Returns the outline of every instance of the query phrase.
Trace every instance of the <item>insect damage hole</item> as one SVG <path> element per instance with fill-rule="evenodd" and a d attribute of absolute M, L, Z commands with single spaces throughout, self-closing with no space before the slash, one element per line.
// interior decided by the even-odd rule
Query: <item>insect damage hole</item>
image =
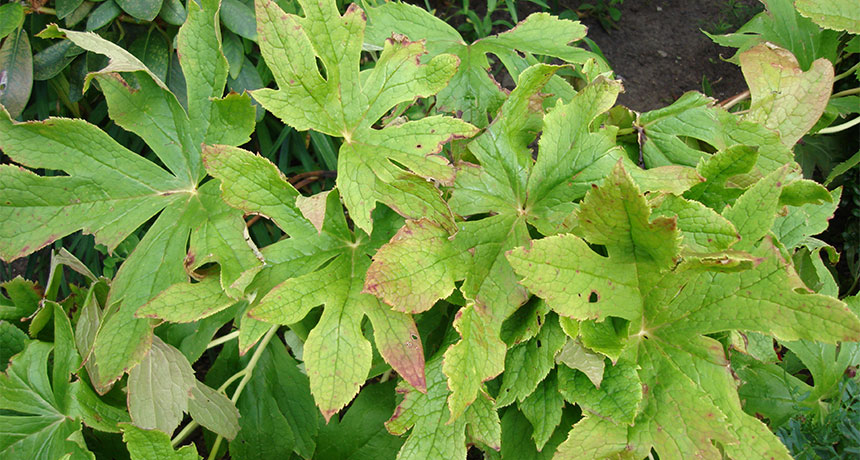
<path fill-rule="evenodd" d="M 588 298 L 589 303 L 595 303 L 599 301 L 600 297 L 597 291 L 592 290 L 589 296 L 589 300 Z"/>

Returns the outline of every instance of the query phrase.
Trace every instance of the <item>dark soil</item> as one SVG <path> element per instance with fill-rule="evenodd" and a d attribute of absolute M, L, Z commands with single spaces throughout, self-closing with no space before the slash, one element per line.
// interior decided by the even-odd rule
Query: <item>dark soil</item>
<path fill-rule="evenodd" d="M 619 98 L 619 103 L 637 111 L 646 111 L 666 106 L 686 92 L 694 89 L 704 93 L 703 82 L 709 82 L 713 97 L 723 99 L 741 92 L 747 88 L 738 66 L 721 60 L 720 56 L 727 58 L 734 54 L 734 49 L 721 47 L 713 43 L 700 29 L 712 31 L 722 21 L 728 20 L 724 1 L 659 0 L 628 0 L 619 7 L 622 13 L 617 30 L 606 31 L 595 18 L 584 18 L 582 22 L 589 26 L 588 36 L 598 45 L 610 64 L 624 83 L 625 91 Z"/>
<path fill-rule="evenodd" d="M 589 28 L 588 37 L 596 43 L 624 84 L 625 92 L 619 97 L 619 103 L 637 111 L 646 111 L 666 106 L 687 91 L 698 90 L 719 99 L 728 98 L 747 89 L 739 67 L 721 60 L 719 56 L 730 57 L 735 50 L 718 46 L 702 33 L 700 29 L 721 33 L 736 29 L 762 8 L 757 0 L 727 0 L 705 1 L 675 0 L 628 0 L 617 6 L 622 14 L 615 28 L 604 29 L 597 17 L 580 12 L 582 22 Z M 456 15 L 461 3 L 442 0 L 429 2 L 435 13 L 455 27 L 461 26 L 465 21 L 464 15 Z M 583 2 L 578 0 L 551 1 L 547 4 L 553 7 L 552 13 L 559 15 L 576 11 Z M 529 1 L 518 1 L 517 8 L 520 20 L 541 8 Z M 471 6 L 480 18 L 485 16 L 486 2 L 472 2 Z M 510 21 L 510 17 L 501 5 L 493 14 L 493 19 Z M 609 0 L 587 0 L 592 4 L 608 4 Z M 495 27 L 494 32 L 504 31 L 506 27 Z M 412 0 L 418 5 L 425 2 Z"/>

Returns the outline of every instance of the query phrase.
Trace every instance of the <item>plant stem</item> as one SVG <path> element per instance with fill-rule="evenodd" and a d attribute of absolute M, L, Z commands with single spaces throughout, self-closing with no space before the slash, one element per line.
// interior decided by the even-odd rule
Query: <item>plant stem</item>
<path fill-rule="evenodd" d="M 32 11 L 39 14 L 47 14 L 56 16 L 56 11 L 54 8 L 44 7 L 40 7 L 34 10 L 30 10 Z"/>
<path fill-rule="evenodd" d="M 850 68 L 844 72 L 834 77 L 834 82 L 835 82 L 850 75 L 856 70 L 860 67 L 860 62 L 858 62 Z"/>
<path fill-rule="evenodd" d="M 261 340 L 256 349 L 248 364 L 243 371 L 244 375 L 232 397 L 231 401 L 235 404 L 253 374 L 253 371 L 263 352 L 279 327 L 277 325 L 270 328 Z M 218 435 L 211 449 L 207 460 L 215 460 L 223 438 L 221 435 Z"/>
<path fill-rule="evenodd" d="M 741 93 L 740 93 L 733 97 L 722 102 L 718 105 L 727 110 L 729 109 L 738 103 L 750 97 L 750 92 L 751 91 L 747 90 Z"/>
<path fill-rule="evenodd" d="M 246 374 L 246 370 L 244 369 L 229 377 L 218 389 L 219 392 L 226 392 L 226 389 L 234 382 L 238 379 L 242 377 Z"/>
<path fill-rule="evenodd" d="M 279 326 L 272 326 L 263 337 L 245 368 L 235 374 L 229 378 L 219 387 L 218 391 L 223 392 L 238 378 L 243 378 L 230 400 L 235 404 L 244 388 L 250 379 L 254 369 L 264 350 L 277 330 Z M 188 424 L 171 440 L 172 447 L 175 448 L 189 436 L 200 424 L 193 420 Z M 219 448 L 222 437 L 219 435 L 216 440 L 210 453 L 210 459 L 214 459 L 214 456 Z M 238 335 L 238 331 L 236 331 L 213 341 L 214 342 L 223 339 L 234 334 Z"/>
<path fill-rule="evenodd" d="M 860 93 L 860 87 L 855 87 L 857 88 L 852 88 L 847 90 L 841 91 L 832 95 L 831 94 L 831 99 L 849 95 L 856 94 Z"/>
<path fill-rule="evenodd" d="M 174 449 L 192 433 L 199 425 L 198 423 L 192 420 L 171 440 L 171 445 Z"/>
<path fill-rule="evenodd" d="M 231 401 L 235 404 L 251 377 L 254 369 L 262 354 L 262 353 L 277 331 L 279 326 L 275 325 L 270 328 L 261 340 L 249 362 L 244 370 L 245 374 L 239 384 L 231 399 Z"/>
<path fill-rule="evenodd" d="M 237 330 L 232 332 L 213 340 L 208 344 L 206 348 L 209 349 L 225 343 L 238 337 L 241 332 Z"/>
<path fill-rule="evenodd" d="M 860 116 L 859 116 L 848 122 L 839 125 L 833 126 L 819 130 L 817 134 L 828 134 L 842 131 L 850 128 L 856 125 L 860 124 Z"/>

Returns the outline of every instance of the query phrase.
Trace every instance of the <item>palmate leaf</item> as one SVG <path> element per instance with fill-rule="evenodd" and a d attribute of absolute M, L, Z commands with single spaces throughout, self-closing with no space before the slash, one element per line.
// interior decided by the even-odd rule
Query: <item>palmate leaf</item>
<path fill-rule="evenodd" d="M 602 185 L 587 194 L 577 215 L 584 240 L 575 235 L 557 235 L 533 242 L 531 246 L 511 251 L 508 258 L 525 286 L 542 297 L 555 312 L 578 319 L 620 317 L 629 322 L 616 368 L 626 362 L 636 367 L 640 385 L 626 392 L 642 391 L 641 404 L 631 397 L 624 412 L 610 405 L 606 410 L 587 401 L 601 401 L 614 392 L 602 384 L 599 390 L 587 385 L 584 375 L 564 396 L 578 401 L 598 416 L 589 415 L 572 429 L 569 439 L 559 449 L 561 458 L 592 455 L 595 459 L 626 455 L 642 457 L 653 447 L 663 459 L 721 458 L 712 441 L 719 443 L 731 458 L 790 458 L 784 447 L 761 422 L 743 412 L 721 343 L 704 335 L 736 329 L 765 332 L 785 340 L 807 339 L 830 342 L 860 339 L 860 320 L 841 302 L 831 297 L 804 292 L 796 273 L 768 233 L 780 208 L 780 197 L 792 177 L 789 165 L 778 169 L 748 189 L 721 215 L 735 227 L 741 238 L 731 249 L 746 250 L 716 254 L 681 253 L 681 233 L 673 217 L 652 217 L 645 199 L 620 163 Z M 607 417 L 608 410 L 635 415 L 632 425 Z M 586 440 L 600 433 L 618 441 L 598 447 Z M 597 256 L 584 241 L 605 246 L 609 257 Z M 624 401 L 629 395 L 614 394 L 615 401 Z"/>
<path fill-rule="evenodd" d="M 489 73 L 490 65 L 487 54 L 491 53 L 499 58 L 513 79 L 517 79 L 521 71 L 528 67 L 527 61 L 519 53 L 523 52 L 547 56 L 571 63 L 582 63 L 591 58 L 601 59 L 586 50 L 570 45 L 585 37 L 586 28 L 577 21 L 560 19 L 545 13 L 532 14 L 509 31 L 484 38 L 470 44 L 465 41 L 455 28 L 423 9 L 406 3 L 388 2 L 368 10 L 369 22 L 366 39 L 369 43 L 380 46 L 394 34 L 403 34 L 413 40 L 426 39 L 429 58 L 446 52 L 460 57 L 460 66 L 447 87 L 436 95 L 437 109 L 447 112 L 461 114 L 463 119 L 479 127 L 485 127 L 494 116 L 506 98 L 505 92 Z M 546 84 L 548 92 L 567 101 L 575 92 L 568 82 L 559 77 L 554 77 Z M 610 70 L 607 65 L 602 71 Z"/>
<path fill-rule="evenodd" d="M 180 30 L 177 40 L 188 93 L 187 112 L 159 79 L 131 54 L 94 34 L 63 30 L 52 26 L 43 33 L 42 37 L 66 37 L 82 48 L 110 57 L 108 66 L 86 78 L 96 78 L 106 98 L 111 118 L 120 126 L 142 137 L 170 172 L 119 145 L 104 132 L 82 120 L 53 119 L 43 122 L 14 123 L 6 112 L 0 109 L 0 147 L 12 160 L 25 167 L 65 171 L 69 176 L 42 177 L 15 165 L 0 165 L 4 196 L 0 206 L 0 256 L 7 261 L 28 254 L 78 229 L 95 235 L 96 241 L 112 250 L 143 223 L 160 213 L 132 254 L 125 260 L 112 284 L 106 312 L 95 339 L 93 357 L 99 371 L 92 381 L 101 392 L 144 357 L 153 337 L 150 321 L 133 317 L 138 307 L 172 284 L 189 279 L 186 270 L 214 261 L 221 265 L 221 287 L 236 296 L 252 278 L 246 273 L 257 271 L 262 265 L 249 244 L 234 230 L 244 226 L 241 213 L 228 207 L 219 199 L 217 182 L 197 187 L 204 174 L 199 148 L 203 142 L 245 143 L 254 127 L 254 112 L 248 96 L 223 95 L 227 71 L 217 31 L 218 3 L 209 0 L 189 5 L 189 19 Z M 189 237 L 192 244 L 187 268 L 184 264 Z"/>
<path fill-rule="evenodd" d="M 46 307 L 51 309 L 54 319 L 54 344 L 38 341 L 31 341 L 24 350 L 13 358 L 11 363 L 0 376 L 0 410 L 4 411 L 0 418 L 0 454 L 5 458 L 34 458 L 34 452 L 42 453 L 38 458 L 60 458 L 67 454 L 73 459 L 91 459 L 95 458 L 87 448 L 81 432 L 82 422 L 99 430 L 118 432 L 117 423 L 128 421 L 128 415 L 125 411 L 106 404 L 99 399 L 83 380 L 70 381 L 81 365 L 81 359 L 75 348 L 72 328 L 68 317 L 61 306 L 54 302 L 47 302 Z M 49 374 L 49 362 L 53 363 Z"/>
<path fill-rule="evenodd" d="M 426 52 L 422 43 L 398 38 L 387 41 L 373 69 L 361 72 L 359 68 L 366 19 L 363 12 L 354 3 L 341 17 L 333 0 L 317 2 L 300 1 L 305 17 L 285 14 L 273 0 L 257 0 L 256 8 L 261 51 L 280 89 L 261 89 L 252 92 L 254 97 L 265 108 L 297 130 L 311 129 L 345 139 L 338 154 L 338 172 L 337 185 L 353 220 L 358 227 L 369 233 L 372 229 L 371 213 L 378 202 L 384 203 L 401 214 L 413 218 L 427 217 L 453 230 L 453 219 L 437 188 L 427 179 L 449 185 L 453 183 L 454 169 L 440 152 L 443 144 L 452 139 L 472 136 L 476 131 L 474 127 L 458 119 L 447 117 L 429 117 L 377 129 L 372 126 L 392 108 L 398 104 L 433 95 L 443 88 L 457 69 L 458 59 L 452 55 L 439 55 L 426 64 L 419 64 L 419 57 Z M 322 63 L 323 75 L 317 65 L 317 57 Z"/>
<path fill-rule="evenodd" d="M 434 229 L 426 222 L 410 223 L 374 256 L 365 287 L 398 310 L 415 313 L 425 310 L 452 291 L 456 280 L 464 279 L 461 290 L 468 302 L 453 321 L 463 340 L 446 350 L 443 368 L 452 391 L 448 401 L 453 419 L 459 417 L 480 392 L 482 383 L 503 372 L 507 347 L 500 337 L 501 324 L 527 299 L 504 255 L 506 251 L 530 241 L 527 223 L 546 233 L 557 232 L 574 210 L 573 201 L 582 197 L 592 184 L 601 180 L 624 153 L 616 145 L 614 128 L 593 127 L 592 122 L 612 106 L 622 86 L 617 82 L 599 77 L 566 103 L 560 103 L 544 117 L 539 93 L 557 70 L 557 66 L 535 65 L 520 74 L 519 84 L 501 108 L 499 117 L 467 147 L 481 164 L 460 163 L 450 204 L 456 213 L 463 216 L 483 215 L 488 217 L 467 220 L 459 225 L 459 232 L 450 240 L 438 226 Z M 528 146 L 542 127 L 537 160 L 533 160 Z M 403 253 L 410 253 L 419 263 L 403 263 Z M 529 385 L 532 391 L 549 368 Z"/>
<path fill-rule="evenodd" d="M 765 42 L 739 54 L 740 65 L 750 90 L 751 102 L 750 111 L 745 118 L 778 132 L 782 141 L 786 146 L 791 147 L 815 125 L 828 103 L 832 89 L 834 72 L 832 64 L 827 59 L 821 58 L 815 60 L 806 72 L 802 72 L 792 52 Z"/>
<path fill-rule="evenodd" d="M 696 166 L 701 160 L 709 158 L 709 154 L 702 149 L 690 146 L 686 138 L 691 138 L 704 142 L 720 152 L 724 151 L 738 144 L 756 148 L 758 153 L 757 160 L 753 164 L 760 174 L 766 174 L 793 160 L 791 149 L 782 143 L 778 134 L 755 122 L 745 120 L 721 108 L 713 106 L 714 100 L 696 92 L 688 92 L 669 106 L 639 115 L 636 124 L 642 129 L 643 140 L 641 154 L 645 165 L 650 168 L 655 166 L 674 165 Z"/>
<path fill-rule="evenodd" d="M 402 376 L 421 391 L 425 386 L 423 350 L 417 329 L 410 315 L 393 311 L 373 296 L 361 292 L 374 247 L 369 236 L 359 229 L 354 232 L 349 229 L 337 191 L 327 192 L 320 198 L 302 202 L 302 210 L 314 220 L 302 217 L 296 204 L 297 192 L 268 160 L 240 149 L 220 146 L 205 147 L 204 154 L 208 172 L 221 180 L 224 200 L 248 213 L 259 213 L 272 218 L 292 237 L 263 250 L 270 268 L 261 272 L 248 288 L 255 298 L 249 311 L 251 318 L 274 324 L 292 324 L 301 321 L 313 307 L 324 305 L 322 316 L 307 338 L 303 355 L 312 393 L 326 420 L 351 401 L 367 378 L 371 366 L 372 348 L 360 329 L 365 315 L 372 324 L 375 343 L 381 355 Z M 377 231 L 386 231 L 386 225 L 380 225 Z M 318 230 L 313 223 L 321 224 Z"/>
<path fill-rule="evenodd" d="M 836 0 L 832 1 L 816 0 L 795 0 L 795 7 L 800 14 L 811 19 L 822 27 L 835 30 L 844 30 L 854 34 L 860 34 L 860 11 L 847 0 Z"/>
<path fill-rule="evenodd" d="M 739 54 L 763 42 L 771 42 L 789 50 L 796 56 L 803 70 L 808 70 L 813 60 L 823 57 L 836 64 L 840 39 L 840 33 L 833 30 L 821 30 L 818 25 L 802 14 L 805 6 L 814 3 L 824 3 L 835 6 L 843 1 L 821 2 L 814 0 L 761 0 L 767 9 L 757 15 L 733 33 L 715 36 L 703 32 L 718 44 L 727 47 L 738 48 L 738 52 L 728 60 L 738 64 Z M 795 3 L 800 6 L 795 9 Z"/>
<path fill-rule="evenodd" d="M 427 384 L 426 391 L 420 391 L 403 380 L 397 387 L 399 393 L 403 393 L 404 397 L 386 424 L 387 429 L 393 434 L 402 435 L 411 429 L 409 436 L 397 455 L 398 460 L 437 458 L 453 459 L 466 458 L 466 440 L 480 442 L 493 449 L 498 450 L 501 442 L 501 428 L 497 413 L 492 407 L 492 403 L 488 395 L 482 392 L 471 406 L 466 409 L 464 416 L 449 422 L 450 414 L 447 401 L 450 392 L 442 368 L 443 358 L 441 352 L 427 362 Z"/>

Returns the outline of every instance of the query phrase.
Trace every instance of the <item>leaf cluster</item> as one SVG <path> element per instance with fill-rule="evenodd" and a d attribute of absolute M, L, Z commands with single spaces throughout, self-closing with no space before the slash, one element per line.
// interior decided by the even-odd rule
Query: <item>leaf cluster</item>
<path fill-rule="evenodd" d="M 86 120 L 65 118 L 21 122 L 0 107 L 0 147 L 11 162 L 0 166 L 0 255 L 5 261 L 25 256 L 79 230 L 91 235 L 110 252 L 139 234 L 112 277 L 98 276 L 68 251 L 55 250 L 45 288 L 19 278 L 3 284 L 0 311 L 3 372 L 0 377 L 0 455 L 23 459 L 42 446 L 46 457 L 197 458 L 194 446 L 181 446 L 201 426 L 209 458 L 418 458 L 463 459 L 473 447 L 489 458 L 791 458 L 788 450 L 757 415 L 780 427 L 802 409 L 819 422 L 843 410 L 844 370 L 860 365 L 860 321 L 855 298 L 837 299 L 838 288 L 822 257 L 836 260 L 836 249 L 813 237 L 826 229 L 842 194 L 805 177 L 791 150 L 827 110 L 836 76 L 832 62 L 818 55 L 804 64 L 788 49 L 769 43 L 749 45 L 737 57 L 751 90 L 749 110 L 735 114 L 699 93 L 688 93 L 667 108 L 639 114 L 614 104 L 623 87 L 599 58 L 575 45 L 586 33 L 581 24 L 537 12 L 509 31 L 467 43 L 456 30 L 417 7 L 399 3 L 339 9 L 335 1 L 254 2 L 254 38 L 271 81 L 242 93 L 227 91 L 233 68 L 223 27 L 230 3 L 205 0 L 187 3 L 187 18 L 174 36 L 179 86 L 140 57 L 97 34 L 51 25 L 38 35 L 105 57 L 104 65 L 82 78 L 82 90 L 97 84 L 113 123 L 138 137 L 150 155 L 141 155 Z M 337 175 L 334 188 L 306 196 L 268 157 L 247 150 L 259 118 L 255 103 L 294 129 L 324 135 Z M 516 86 L 502 89 L 489 73 L 488 55 L 499 59 Z M 64 299 L 58 289 L 65 272 L 77 272 L 85 280 Z M 264 239 L 251 231 L 255 226 L 274 230 Z M 791 352 L 775 358 L 774 343 Z"/>

